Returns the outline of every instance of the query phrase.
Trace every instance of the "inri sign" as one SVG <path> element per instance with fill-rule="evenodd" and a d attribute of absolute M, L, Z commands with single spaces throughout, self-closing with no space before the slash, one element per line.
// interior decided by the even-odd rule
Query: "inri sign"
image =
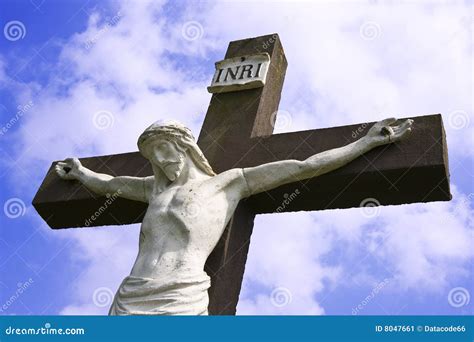
<path fill-rule="evenodd" d="M 256 88 L 264 86 L 270 61 L 270 57 L 268 53 L 259 53 L 259 54 L 237 57 L 223 60 L 215 63 L 216 69 L 212 82 L 208 89 L 209 93 L 219 93 Z"/>

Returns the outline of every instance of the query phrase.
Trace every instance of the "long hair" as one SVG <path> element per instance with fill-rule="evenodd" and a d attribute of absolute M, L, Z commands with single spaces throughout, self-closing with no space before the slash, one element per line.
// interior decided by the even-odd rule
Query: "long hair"
<path fill-rule="evenodd" d="M 186 148 L 193 160 L 200 169 L 210 176 L 214 176 L 216 175 L 203 153 L 197 144 L 191 130 L 182 124 L 176 121 L 157 121 L 148 127 L 140 136 L 137 142 L 139 150 L 145 158 L 149 159 L 150 147 L 152 147 L 157 138 L 164 138 L 168 140 L 173 141 L 183 148 Z"/>

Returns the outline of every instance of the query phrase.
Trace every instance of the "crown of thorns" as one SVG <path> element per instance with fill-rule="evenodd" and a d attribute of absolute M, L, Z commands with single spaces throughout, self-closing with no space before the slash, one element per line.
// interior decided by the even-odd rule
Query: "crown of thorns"
<path fill-rule="evenodd" d="M 180 143 L 188 147 L 190 155 L 200 168 L 206 173 L 211 176 L 215 176 L 216 175 L 203 153 L 197 144 L 193 135 L 190 129 L 178 122 L 174 121 L 168 121 L 166 122 L 158 121 L 147 128 L 140 136 L 137 143 L 139 149 L 143 156 L 147 157 L 147 146 L 158 137 L 167 137 L 179 144 Z"/>
<path fill-rule="evenodd" d="M 140 150 L 150 141 L 154 138 L 159 136 L 161 137 L 163 136 L 173 138 L 181 138 L 186 137 L 196 141 L 190 129 L 178 122 L 174 121 L 163 122 L 159 121 L 160 122 L 156 122 L 147 128 L 140 136 L 138 140 L 137 144 Z"/>

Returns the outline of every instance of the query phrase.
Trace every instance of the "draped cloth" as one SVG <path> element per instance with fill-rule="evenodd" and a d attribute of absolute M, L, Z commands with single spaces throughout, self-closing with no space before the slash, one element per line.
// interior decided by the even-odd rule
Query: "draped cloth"
<path fill-rule="evenodd" d="M 109 315 L 207 315 L 209 299 L 207 290 L 210 286 L 210 277 L 204 272 L 197 275 L 179 275 L 175 274 L 170 276 L 161 277 L 157 279 L 129 276 L 124 279 L 119 288 L 109 311 Z"/>

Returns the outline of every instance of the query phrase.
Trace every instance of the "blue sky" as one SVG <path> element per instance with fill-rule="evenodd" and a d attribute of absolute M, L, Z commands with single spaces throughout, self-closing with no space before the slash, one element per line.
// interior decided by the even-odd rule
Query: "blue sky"
<path fill-rule="evenodd" d="M 372 121 L 391 116 L 407 117 L 442 112 L 447 135 L 453 198 L 451 202 L 382 207 L 370 212 L 367 208 L 257 216 L 238 310 L 238 314 L 472 314 L 473 272 L 473 244 L 472 35 L 472 11 L 467 2 L 421 2 L 416 5 L 399 1 L 381 3 L 376 1 L 279 3 L 203 2 L 196 4 L 136 1 L 1 1 L 0 22 L 3 34 L 0 38 L 0 156 L 0 201 L 2 205 L 0 247 L 0 314 L 106 314 L 112 295 L 133 264 L 138 246 L 138 225 L 54 231 L 46 226 L 30 204 L 51 162 L 73 156 L 80 157 L 134 151 L 137 136 L 146 126 L 159 119 L 177 119 L 188 125 L 197 137 L 210 99 L 206 89 L 212 77 L 214 62 L 222 58 L 230 40 L 279 32 L 289 64 L 275 132 L 294 131 Z"/>

